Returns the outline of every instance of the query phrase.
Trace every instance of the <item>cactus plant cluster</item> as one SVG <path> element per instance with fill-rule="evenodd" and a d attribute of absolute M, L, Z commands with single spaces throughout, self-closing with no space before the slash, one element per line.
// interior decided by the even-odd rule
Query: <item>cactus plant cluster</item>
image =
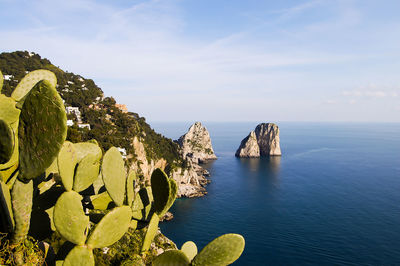
<path fill-rule="evenodd" d="M 195 243 L 190 240 L 182 245 L 181 250 L 170 250 L 163 253 L 154 260 L 153 265 L 158 266 L 165 265 L 180 265 L 184 266 L 193 265 L 203 266 L 210 265 L 227 265 L 232 263 L 238 259 L 244 250 L 245 242 L 244 238 L 240 235 L 236 234 L 225 234 L 215 239 L 209 243 L 197 254 L 197 247 Z"/>
<path fill-rule="evenodd" d="M 147 228 L 141 244 L 140 253 L 145 257 L 158 230 L 159 221 L 173 204 L 177 196 L 177 184 L 160 169 L 154 170 L 151 176 L 151 186 L 139 188 L 136 179 L 135 173 L 126 171 L 124 160 L 117 148 L 112 147 L 103 155 L 102 151 L 95 140 L 79 143 L 66 142 L 66 117 L 64 105 L 55 88 L 57 82 L 54 73 L 44 70 L 38 70 L 30 73 L 22 79 L 10 97 L 0 94 L 0 211 L 1 232 L 9 233 L 11 243 L 15 245 L 24 241 L 30 229 L 31 222 L 36 223 L 32 215 L 32 202 L 36 195 L 55 195 L 53 200 L 42 200 L 42 208 L 50 220 L 50 229 L 58 234 L 73 247 L 66 252 L 61 247 L 56 257 L 56 265 L 95 265 L 93 249 L 107 247 L 119 240 L 130 229 Z M 240 235 L 228 234 L 215 239 L 198 254 L 196 245 L 192 242 L 185 243 L 181 250 L 166 251 L 155 259 L 154 265 L 166 265 L 170 264 L 195 265 L 230 264 L 239 257 L 244 247 L 244 240 Z M 16 263 L 24 265 L 24 259 L 20 258 Z M 51 248 L 47 248 L 45 254 L 50 253 Z M 2 75 L 0 71 L 0 86 L 2 83 Z"/>

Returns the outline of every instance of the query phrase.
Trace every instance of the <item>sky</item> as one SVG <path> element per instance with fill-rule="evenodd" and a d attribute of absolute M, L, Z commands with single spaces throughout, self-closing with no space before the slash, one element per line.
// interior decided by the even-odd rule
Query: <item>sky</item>
<path fill-rule="evenodd" d="M 108 96 L 113 96 L 119 103 L 126 104 L 129 110 L 138 113 L 149 121 L 249 121 L 272 122 L 286 121 L 347 122 L 400 122 L 400 0 L 300 0 L 296 1 L 254 0 L 129 0 L 63 0 L 0 0 L 0 52 L 23 50 L 37 53 L 63 69 L 94 80 Z"/>

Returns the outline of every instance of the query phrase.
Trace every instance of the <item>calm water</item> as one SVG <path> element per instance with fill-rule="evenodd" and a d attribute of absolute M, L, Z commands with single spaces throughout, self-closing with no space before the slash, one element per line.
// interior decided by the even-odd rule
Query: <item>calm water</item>
<path fill-rule="evenodd" d="M 280 123 L 282 158 L 240 159 L 234 157 L 234 153 L 240 142 L 256 125 L 255 123 L 204 123 L 211 135 L 213 144 L 218 160 L 205 166 L 211 173 L 211 183 L 207 187 L 208 195 L 202 198 L 177 200 L 172 208 L 175 217 L 173 221 L 161 225 L 163 233 L 177 243 L 179 247 L 187 240 L 193 240 L 200 249 L 207 243 L 221 234 L 233 232 L 241 234 L 246 238 L 246 249 L 236 265 L 254 265 L 277 264 L 282 265 L 305 264 L 387 265 L 400 264 L 400 124 L 329 124 L 307 123 Z M 188 129 L 190 123 L 152 123 L 156 130 L 171 138 L 176 139 Z"/>

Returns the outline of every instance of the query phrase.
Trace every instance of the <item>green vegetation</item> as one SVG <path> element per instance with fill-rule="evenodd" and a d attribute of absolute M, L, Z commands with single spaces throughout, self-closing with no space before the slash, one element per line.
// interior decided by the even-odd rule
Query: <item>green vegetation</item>
<path fill-rule="evenodd" d="M 141 117 L 136 113 L 131 112 L 125 113 L 115 106 L 116 102 L 112 97 L 104 97 L 103 91 L 90 79 L 86 79 L 80 76 L 70 72 L 66 72 L 55 66 L 48 60 L 40 57 L 38 54 L 34 54 L 23 51 L 19 51 L 11 53 L 0 53 L 0 67 L 4 75 L 10 75 L 13 77 L 4 81 L 4 86 L 2 92 L 7 96 L 11 96 L 12 91 L 27 73 L 40 69 L 44 69 L 52 71 L 55 75 L 58 83 L 56 89 L 64 101 L 66 106 L 78 107 L 82 115 L 82 123 L 89 123 L 92 129 L 80 128 L 76 125 L 68 128 L 67 140 L 74 143 L 87 141 L 91 139 L 96 139 L 104 152 L 113 146 L 118 147 L 125 148 L 130 159 L 129 162 L 134 162 L 134 150 L 132 146 L 132 140 L 136 135 L 144 144 L 148 159 L 157 159 L 164 158 L 168 164 L 168 170 L 178 166 L 185 167 L 186 162 L 179 156 L 178 145 L 171 140 L 157 133 L 146 123 L 145 118 Z M 68 114 L 68 119 L 76 121 L 75 114 Z"/>
<path fill-rule="evenodd" d="M 114 252 L 113 264 L 117 265 L 138 264 L 149 264 L 166 261 L 196 265 L 223 265 L 233 263 L 241 254 L 244 247 L 244 238 L 234 234 L 223 235 L 211 242 L 196 256 L 193 251 L 193 247 L 174 252 L 180 255 L 171 258 L 171 252 L 164 252 L 158 258 L 150 246 L 157 236 L 159 220 L 169 210 L 176 198 L 177 186 L 174 180 L 170 178 L 160 169 L 156 169 L 151 176 L 151 186 L 139 189 L 134 173 L 127 174 L 122 156 L 115 147 L 111 147 L 104 155 L 96 140 L 74 143 L 66 141 L 67 131 L 65 110 L 62 101 L 50 80 L 41 80 L 29 83 L 34 88 L 24 88 L 17 98 L 13 99 L 2 94 L 0 120 L 13 132 L 2 140 L 0 153 L 7 153 L 0 165 L 0 228 L 2 234 L 0 250 L 0 262 L 5 264 L 10 262 L 18 265 L 41 264 L 44 258 L 47 264 L 68 265 L 92 265 L 99 264 L 111 258 L 100 255 L 97 250 L 116 245 L 136 246 L 130 252 L 123 248 L 123 257 Z M 37 240 L 45 252 L 38 252 Z M 133 243 L 119 242 L 131 239 Z M 52 75 L 45 75 L 42 77 L 51 79 Z M 42 70 L 36 73 L 47 73 Z M 95 201 L 101 199 L 101 203 Z M 186 254 L 194 260 L 189 259 Z"/>

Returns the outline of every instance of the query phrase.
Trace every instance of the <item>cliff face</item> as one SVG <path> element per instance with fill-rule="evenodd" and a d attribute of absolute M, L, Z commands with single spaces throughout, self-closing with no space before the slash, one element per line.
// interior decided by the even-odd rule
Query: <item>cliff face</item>
<path fill-rule="evenodd" d="M 178 197 L 197 197 L 205 195 L 207 193 L 204 187 L 210 181 L 205 178 L 205 175 L 208 175 L 208 172 L 196 164 L 189 161 L 189 165 L 184 169 L 180 167 L 176 168 L 170 172 L 169 176 L 175 180 L 178 186 Z M 135 153 L 135 159 L 136 163 L 131 164 L 131 169 L 137 173 L 143 175 L 145 182 L 150 182 L 150 178 L 152 173 L 156 168 L 160 168 L 165 170 L 167 164 L 166 160 L 162 158 L 157 160 L 150 159 L 150 160 L 147 159 L 147 155 L 142 142 L 135 136 L 132 143 Z"/>
<path fill-rule="evenodd" d="M 242 140 L 241 144 L 236 152 L 235 156 L 240 157 L 249 157 L 272 156 L 280 156 L 281 154 L 279 134 L 279 129 L 277 125 L 272 123 L 262 123 L 256 126 L 254 131 L 250 132 L 248 136 Z"/>
<path fill-rule="evenodd" d="M 212 147 L 210 136 L 208 130 L 199 122 L 197 122 L 191 126 L 186 134 L 180 137 L 177 142 L 182 149 L 183 157 L 188 159 L 195 163 L 202 163 L 208 160 L 213 160 L 217 158 Z"/>

